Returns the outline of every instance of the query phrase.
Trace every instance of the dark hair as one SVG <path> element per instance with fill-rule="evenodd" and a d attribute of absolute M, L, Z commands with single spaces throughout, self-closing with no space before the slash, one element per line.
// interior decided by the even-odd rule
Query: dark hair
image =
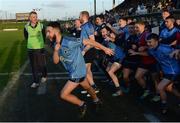
<path fill-rule="evenodd" d="M 168 9 L 166 8 L 165 7 L 162 11 L 162 12 L 166 12 L 170 13 Z"/>
<path fill-rule="evenodd" d="M 152 27 L 147 21 L 145 23 L 145 27 L 146 31 L 151 32 L 152 32 Z"/>
<path fill-rule="evenodd" d="M 172 21 L 173 21 L 174 24 L 176 20 L 171 14 L 170 16 L 166 17 L 166 20 L 169 19 Z"/>
<path fill-rule="evenodd" d="M 154 40 L 159 41 L 159 36 L 157 34 L 153 33 L 150 34 L 146 37 L 146 41 L 154 39 Z"/>
<path fill-rule="evenodd" d="M 38 14 L 34 11 L 31 11 L 29 14 L 30 17 L 32 14 L 36 14 L 36 15 Z"/>
<path fill-rule="evenodd" d="M 120 18 L 119 19 L 119 20 L 123 20 L 127 22 L 127 18 L 122 17 Z"/>
<path fill-rule="evenodd" d="M 174 16 L 170 15 L 171 16 L 166 17 L 166 19 L 174 19 L 175 20 Z"/>
<path fill-rule="evenodd" d="M 105 29 L 111 33 L 112 31 L 109 27 L 105 25 L 106 26 L 101 26 L 100 28 L 100 32 L 102 29 Z"/>
<path fill-rule="evenodd" d="M 104 20 L 104 15 L 102 14 L 98 15 L 97 14 L 96 18 L 99 18 Z"/>
<path fill-rule="evenodd" d="M 48 26 L 58 29 L 61 33 L 61 30 L 60 23 L 56 21 L 55 22 L 51 22 L 46 26 Z"/>
<path fill-rule="evenodd" d="M 127 20 L 133 20 L 133 18 L 129 17 L 128 16 Z"/>
<path fill-rule="evenodd" d="M 132 22 L 127 25 L 135 25 L 135 22 Z"/>
<path fill-rule="evenodd" d="M 144 25 L 145 27 L 145 22 L 143 21 L 139 21 L 135 23 L 137 24 Z"/>

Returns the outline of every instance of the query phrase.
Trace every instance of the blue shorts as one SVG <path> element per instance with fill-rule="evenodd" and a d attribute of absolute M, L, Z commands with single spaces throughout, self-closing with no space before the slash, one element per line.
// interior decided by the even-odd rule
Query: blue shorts
<path fill-rule="evenodd" d="M 167 79 L 173 82 L 173 87 L 177 89 L 179 92 L 180 90 L 180 74 L 174 74 L 176 75 L 172 74 L 164 74 L 163 78 Z"/>
<path fill-rule="evenodd" d="M 69 81 L 76 83 L 80 83 L 84 81 L 86 77 L 81 77 L 83 78 L 77 78 L 69 79 Z"/>
<path fill-rule="evenodd" d="M 175 82 L 180 81 L 180 74 L 164 74 L 163 77 L 165 79 L 167 79 L 173 82 Z"/>

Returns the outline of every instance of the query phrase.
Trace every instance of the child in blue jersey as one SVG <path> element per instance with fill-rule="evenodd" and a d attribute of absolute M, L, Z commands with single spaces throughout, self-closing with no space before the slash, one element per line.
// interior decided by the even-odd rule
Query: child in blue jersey
<path fill-rule="evenodd" d="M 180 61 L 179 61 L 176 59 L 171 57 L 170 55 L 174 50 L 171 46 L 159 43 L 159 36 L 155 34 L 150 34 L 146 39 L 148 47 L 148 53 L 154 57 L 159 63 L 162 69 L 163 74 L 163 78 L 159 84 L 158 85 L 158 89 L 160 93 L 161 100 L 162 106 L 162 113 L 166 113 L 167 111 L 167 103 L 166 90 L 170 91 L 171 92 L 177 96 L 179 99 L 180 97 L 180 93 L 177 91 L 180 90 L 178 86 L 175 85 L 179 85 L 180 79 Z"/>
<path fill-rule="evenodd" d="M 122 49 L 114 44 L 113 42 L 115 41 L 115 34 L 111 32 L 111 29 L 110 28 L 105 26 L 101 30 L 102 37 L 104 38 L 104 41 L 102 42 L 105 46 L 110 48 L 113 49 L 114 53 L 114 57 L 113 55 L 110 59 L 110 63 L 107 67 L 106 70 L 111 78 L 116 88 L 116 92 L 111 96 L 118 96 L 122 95 L 122 91 L 121 91 L 119 82 L 118 78 L 115 73 L 120 69 L 122 65 L 121 64 L 125 56 L 125 55 Z"/>
<path fill-rule="evenodd" d="M 107 48 L 99 46 L 98 45 L 97 43 L 92 41 L 84 40 L 83 41 L 79 39 L 70 37 L 62 37 L 60 29 L 60 24 L 56 22 L 51 22 L 47 27 L 46 34 L 47 38 L 52 42 L 53 40 L 57 41 L 55 43 L 53 56 L 53 60 L 55 64 L 58 64 L 60 60 L 62 62 L 66 70 L 68 71 L 70 79 L 69 79 L 64 87 L 61 92 L 60 97 L 65 100 L 80 107 L 80 118 L 84 117 L 85 113 L 86 113 L 87 107 L 86 103 L 82 100 L 78 99 L 75 95 L 71 94 L 72 91 L 80 85 L 86 90 L 88 91 L 97 107 L 100 103 L 99 99 L 98 98 L 95 93 L 94 89 L 89 85 L 86 79 L 86 69 L 85 62 L 83 56 L 81 52 L 81 48 L 82 44 L 87 45 L 92 45 L 97 47 L 101 49 L 109 51 L 109 54 L 112 54 L 111 50 Z"/>

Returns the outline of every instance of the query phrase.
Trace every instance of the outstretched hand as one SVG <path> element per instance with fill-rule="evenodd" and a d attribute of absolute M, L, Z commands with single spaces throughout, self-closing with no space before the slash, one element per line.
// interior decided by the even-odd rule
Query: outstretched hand
<path fill-rule="evenodd" d="M 128 54 L 129 52 L 130 56 L 137 55 L 137 52 L 133 51 L 135 50 L 130 49 L 129 51 L 128 49 Z"/>
<path fill-rule="evenodd" d="M 104 51 L 107 55 L 111 56 L 114 55 L 114 51 L 112 49 L 108 48 L 107 47 Z"/>

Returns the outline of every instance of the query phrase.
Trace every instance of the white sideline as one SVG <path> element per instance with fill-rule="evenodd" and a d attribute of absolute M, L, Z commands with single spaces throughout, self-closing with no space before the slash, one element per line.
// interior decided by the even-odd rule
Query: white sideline
<path fill-rule="evenodd" d="M 48 80 L 65 80 L 69 79 L 69 77 L 48 77 Z M 92 78 L 97 79 L 106 79 L 106 77 L 102 76 L 95 76 Z"/>
<path fill-rule="evenodd" d="M 12 77 L 9 82 L 8 82 L 6 87 L 3 89 L 2 93 L 0 93 L 0 106 L 3 106 L 3 104 L 5 100 L 9 93 L 13 92 L 9 90 L 12 90 L 15 85 L 16 85 L 17 81 L 19 78 L 21 74 L 22 74 L 29 62 L 29 60 L 27 60 L 24 64 L 17 72 L 12 72 L 14 73 Z"/>
<path fill-rule="evenodd" d="M 46 74 L 51 75 L 65 75 L 63 74 L 68 75 L 68 72 L 51 72 Z M 1 76 L 11 75 L 14 74 L 18 72 L 13 72 L 9 73 L 5 72 L 7 73 L 0 73 L 0 77 Z M 33 74 L 31 73 L 22 73 L 21 75 L 29 76 Z M 93 72 L 93 74 L 103 75 L 103 73 L 99 72 Z"/>
<path fill-rule="evenodd" d="M 160 122 L 160 118 L 159 120 L 157 117 L 150 113 L 144 113 L 145 118 L 149 121 L 152 122 Z"/>
<path fill-rule="evenodd" d="M 3 29 L 3 31 L 18 31 L 18 29 L 16 28 L 12 29 Z"/>

